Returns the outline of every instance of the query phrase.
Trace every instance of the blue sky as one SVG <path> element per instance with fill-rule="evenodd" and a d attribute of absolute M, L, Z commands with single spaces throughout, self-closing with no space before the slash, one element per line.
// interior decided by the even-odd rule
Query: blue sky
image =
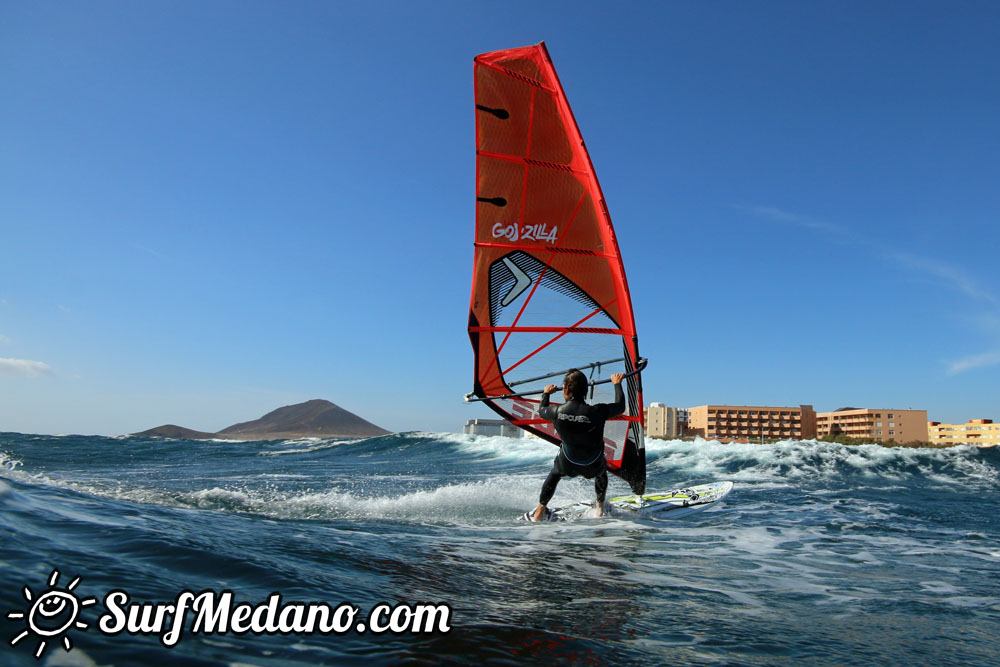
<path fill-rule="evenodd" d="M 932 420 L 1000 419 L 999 122 L 1000 6 L 986 2 L 708 2 L 620 3 L 316 2 L 24 3 L 0 1 L 0 370 L 0 431 L 121 434 L 168 422 L 211 431 L 309 398 L 326 398 L 388 429 L 450 431 L 489 412 L 460 401 L 472 384 L 472 352 L 465 332 L 472 260 L 474 176 L 473 55 L 545 40 L 570 99 L 606 195 L 632 287 L 641 352 L 651 360 L 644 379 L 647 400 L 685 407 L 709 403 L 927 409 Z"/>

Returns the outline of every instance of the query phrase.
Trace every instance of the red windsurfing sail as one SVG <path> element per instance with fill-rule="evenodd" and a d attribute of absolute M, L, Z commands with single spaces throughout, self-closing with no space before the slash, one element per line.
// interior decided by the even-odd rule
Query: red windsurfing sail
<path fill-rule="evenodd" d="M 636 330 L 623 264 L 605 202 L 581 135 L 544 43 L 537 45 L 482 54 L 474 59 L 477 167 L 475 254 L 468 330 L 475 353 L 474 393 L 508 421 L 555 444 L 560 443 L 551 424 L 537 415 L 538 396 L 506 396 L 549 383 L 560 384 L 564 371 L 578 367 L 596 381 L 616 372 L 631 373 L 626 380 L 627 413 L 606 424 L 605 453 L 609 470 L 627 480 L 635 493 L 645 491 L 643 409 Z M 589 402 L 612 402 L 614 393 L 610 384 L 595 385 Z"/>

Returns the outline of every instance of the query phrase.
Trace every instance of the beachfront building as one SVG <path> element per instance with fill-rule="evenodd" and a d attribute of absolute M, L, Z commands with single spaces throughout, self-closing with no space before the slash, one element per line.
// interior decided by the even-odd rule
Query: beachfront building
<path fill-rule="evenodd" d="M 818 437 L 842 435 L 853 438 L 867 439 L 876 442 L 891 440 L 899 442 L 928 440 L 927 414 L 925 410 L 875 409 L 842 408 L 833 412 L 819 413 L 816 417 L 816 431 Z"/>
<path fill-rule="evenodd" d="M 796 407 L 744 406 L 705 405 L 689 408 L 688 434 L 699 435 L 704 438 L 725 441 L 749 441 L 798 439 L 808 439 L 816 437 L 816 413 L 811 405 L 802 405 Z"/>
<path fill-rule="evenodd" d="M 966 444 L 987 447 L 1000 445 L 1000 424 L 993 423 L 992 419 L 973 419 L 964 424 L 949 424 L 932 421 L 927 424 L 929 441 L 934 444 L 944 444 L 951 445 Z"/>
<path fill-rule="evenodd" d="M 499 419 L 469 419 L 463 428 L 463 433 L 468 434 L 491 436 L 501 436 L 515 438 L 521 438 L 523 430 L 509 423 L 508 421 Z"/>
<path fill-rule="evenodd" d="M 647 437 L 666 439 L 672 439 L 684 436 L 689 417 L 686 409 L 670 407 L 658 402 L 654 402 L 644 409 L 645 421 L 645 433 Z"/>

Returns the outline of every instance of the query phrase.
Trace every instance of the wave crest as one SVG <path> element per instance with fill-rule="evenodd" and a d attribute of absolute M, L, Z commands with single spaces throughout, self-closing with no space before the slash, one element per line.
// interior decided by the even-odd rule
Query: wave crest
<path fill-rule="evenodd" d="M 769 444 L 723 443 L 698 439 L 693 442 L 647 440 L 647 464 L 650 470 L 678 473 L 694 473 L 728 479 L 753 481 L 798 480 L 824 480 L 847 477 L 901 481 L 925 479 L 940 484 L 994 487 L 1000 482 L 1000 471 L 995 456 L 976 447 L 924 448 L 885 447 L 878 445 L 849 446 L 812 440 L 804 441 L 785 441 Z"/>

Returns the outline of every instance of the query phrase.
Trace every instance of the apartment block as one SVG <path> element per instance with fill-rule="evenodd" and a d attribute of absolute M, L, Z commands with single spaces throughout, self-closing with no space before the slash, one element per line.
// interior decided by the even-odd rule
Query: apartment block
<path fill-rule="evenodd" d="M 699 435 L 707 439 L 716 439 L 722 441 L 748 441 L 766 439 L 808 439 L 816 437 L 816 413 L 811 405 L 802 405 L 796 407 L 744 406 L 704 405 L 697 407 L 689 408 L 688 432 L 693 435 Z"/>
<path fill-rule="evenodd" d="M 927 425 L 929 441 L 935 444 L 942 444 L 955 445 L 962 444 L 975 445 L 981 447 L 990 447 L 1000 445 L 1000 424 L 993 423 L 992 419 L 973 419 L 964 424 L 949 424 L 931 421 Z"/>
<path fill-rule="evenodd" d="M 843 434 L 847 437 L 869 439 L 877 443 L 892 439 L 898 442 L 928 440 L 927 410 L 867 409 L 843 408 L 833 412 L 819 413 L 816 417 L 816 430 L 818 437 Z"/>
<path fill-rule="evenodd" d="M 644 409 L 645 421 L 645 436 L 656 438 L 671 439 L 683 436 L 689 419 L 688 411 L 684 409 L 669 407 L 662 403 L 654 402 Z"/>

